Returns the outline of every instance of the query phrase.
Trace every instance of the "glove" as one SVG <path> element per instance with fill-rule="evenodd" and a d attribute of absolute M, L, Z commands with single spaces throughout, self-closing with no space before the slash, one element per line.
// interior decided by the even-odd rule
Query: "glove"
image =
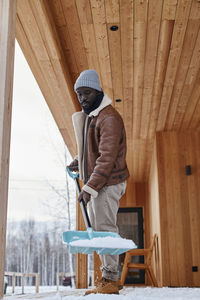
<path fill-rule="evenodd" d="M 90 200 L 91 199 L 91 195 L 85 191 L 83 190 L 82 190 L 79 195 L 78 200 L 80 203 L 82 199 L 83 200 L 85 204 L 86 206 L 87 204 Z"/>
<path fill-rule="evenodd" d="M 73 172 L 79 171 L 78 166 L 78 161 L 79 160 L 75 159 L 70 163 L 71 164 L 67 166 L 71 172 L 75 171 Z"/>

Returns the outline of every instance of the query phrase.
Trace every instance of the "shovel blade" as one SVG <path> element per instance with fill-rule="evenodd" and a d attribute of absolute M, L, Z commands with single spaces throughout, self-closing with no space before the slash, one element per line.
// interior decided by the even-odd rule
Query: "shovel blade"
<path fill-rule="evenodd" d="M 127 248 L 129 249 L 121 248 L 123 249 L 115 248 L 109 248 L 91 247 L 83 247 L 73 246 L 69 245 L 69 249 L 70 253 L 75 254 L 79 253 L 86 254 L 93 254 L 93 253 L 95 250 L 98 255 L 119 255 L 128 251 L 129 250 L 131 249 Z"/>
<path fill-rule="evenodd" d="M 75 253 L 91 254 L 95 251 L 99 254 L 106 255 L 110 254 L 115 255 L 119 255 L 126 252 L 127 251 L 131 249 L 129 248 L 114 248 L 108 247 L 110 248 L 104 247 L 97 247 L 91 246 L 93 247 L 83 246 L 77 246 L 71 245 L 71 242 L 82 240 L 91 240 L 91 239 L 87 231 L 65 231 L 67 232 L 63 232 L 63 242 L 66 243 L 69 248 L 70 253 L 77 254 Z M 100 238 L 109 237 L 120 238 L 120 235 L 116 233 L 112 232 L 93 231 L 92 233 L 92 237 L 95 238 Z"/>

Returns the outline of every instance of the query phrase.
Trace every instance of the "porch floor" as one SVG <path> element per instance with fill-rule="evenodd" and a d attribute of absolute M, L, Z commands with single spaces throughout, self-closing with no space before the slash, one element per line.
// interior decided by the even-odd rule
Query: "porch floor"
<path fill-rule="evenodd" d="M 154 299 L 154 300 L 158 299 L 169 300 L 175 299 L 180 300 L 178 299 L 184 300 L 188 299 L 193 300 L 200 300 L 200 288 L 171 288 L 165 287 L 161 288 L 147 287 L 125 287 L 121 290 L 119 295 L 103 295 L 99 294 L 95 295 L 96 294 L 89 295 L 85 297 L 84 294 L 85 290 L 68 288 L 64 289 L 63 290 L 63 286 L 57 293 L 56 288 L 53 292 L 49 286 L 49 292 L 46 286 L 46 291 L 41 289 L 41 292 L 37 294 L 33 292 L 34 293 L 19 294 L 15 294 L 9 293 L 8 289 L 8 294 L 4 296 L 3 300 L 8 300 L 10 299 L 15 300 L 19 299 L 30 300 L 34 299 L 53 300 L 77 300 L 75 299 L 84 300 L 88 299 L 95 300 L 150 300 Z"/>

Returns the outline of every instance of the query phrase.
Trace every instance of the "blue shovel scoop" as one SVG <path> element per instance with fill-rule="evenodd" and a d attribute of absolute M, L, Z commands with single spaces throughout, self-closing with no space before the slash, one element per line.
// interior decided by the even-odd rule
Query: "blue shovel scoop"
<path fill-rule="evenodd" d="M 95 251 L 99 254 L 106 254 L 119 255 L 131 249 L 132 248 L 116 248 L 111 246 L 107 247 L 103 247 L 95 246 L 93 242 L 91 247 L 88 242 L 87 244 L 87 240 L 94 241 L 96 241 L 92 239 L 99 238 L 109 238 L 107 237 L 116 238 L 121 238 L 119 234 L 112 232 L 93 231 L 87 211 L 85 204 L 83 200 L 81 200 L 80 203 L 81 208 L 85 223 L 87 230 L 88 231 L 69 231 L 63 232 L 63 240 L 67 245 L 69 248 L 70 253 L 76 253 L 91 254 Z M 76 186 L 76 190 L 79 196 L 81 190 L 79 184 L 79 180 L 78 182 L 79 175 L 78 173 L 74 173 L 69 170 L 67 167 L 67 171 L 70 176 L 74 179 Z M 82 245 L 80 245 L 79 241 L 83 241 Z M 86 241 L 85 246 L 84 245 L 84 240 Z M 76 245 L 77 240 L 79 245 Z M 102 243 L 103 245 L 103 241 L 102 239 Z"/>

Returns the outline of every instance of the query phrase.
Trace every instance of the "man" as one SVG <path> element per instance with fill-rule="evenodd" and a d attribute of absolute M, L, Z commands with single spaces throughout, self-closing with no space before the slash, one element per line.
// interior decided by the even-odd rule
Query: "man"
<path fill-rule="evenodd" d="M 79 76 L 74 86 L 80 104 L 82 108 L 82 112 L 77 112 L 72 116 L 78 151 L 78 155 L 69 166 L 69 168 L 75 167 L 79 171 L 80 177 L 84 181 L 84 185 L 79 196 L 78 200 L 83 199 L 87 207 L 93 229 L 97 231 L 106 231 L 117 232 L 118 230 L 116 223 L 119 201 L 126 189 L 126 180 L 129 176 L 125 158 L 126 154 L 126 136 L 123 121 L 120 115 L 111 105 L 112 101 L 108 96 L 104 94 L 101 88 L 98 76 L 95 70 L 85 70 Z M 86 294 L 92 293 L 115 294 L 119 293 L 117 282 L 118 278 L 118 263 L 119 257 L 116 255 L 100 255 L 101 263 L 102 279 L 98 282 L 95 289 L 87 291 Z"/>

